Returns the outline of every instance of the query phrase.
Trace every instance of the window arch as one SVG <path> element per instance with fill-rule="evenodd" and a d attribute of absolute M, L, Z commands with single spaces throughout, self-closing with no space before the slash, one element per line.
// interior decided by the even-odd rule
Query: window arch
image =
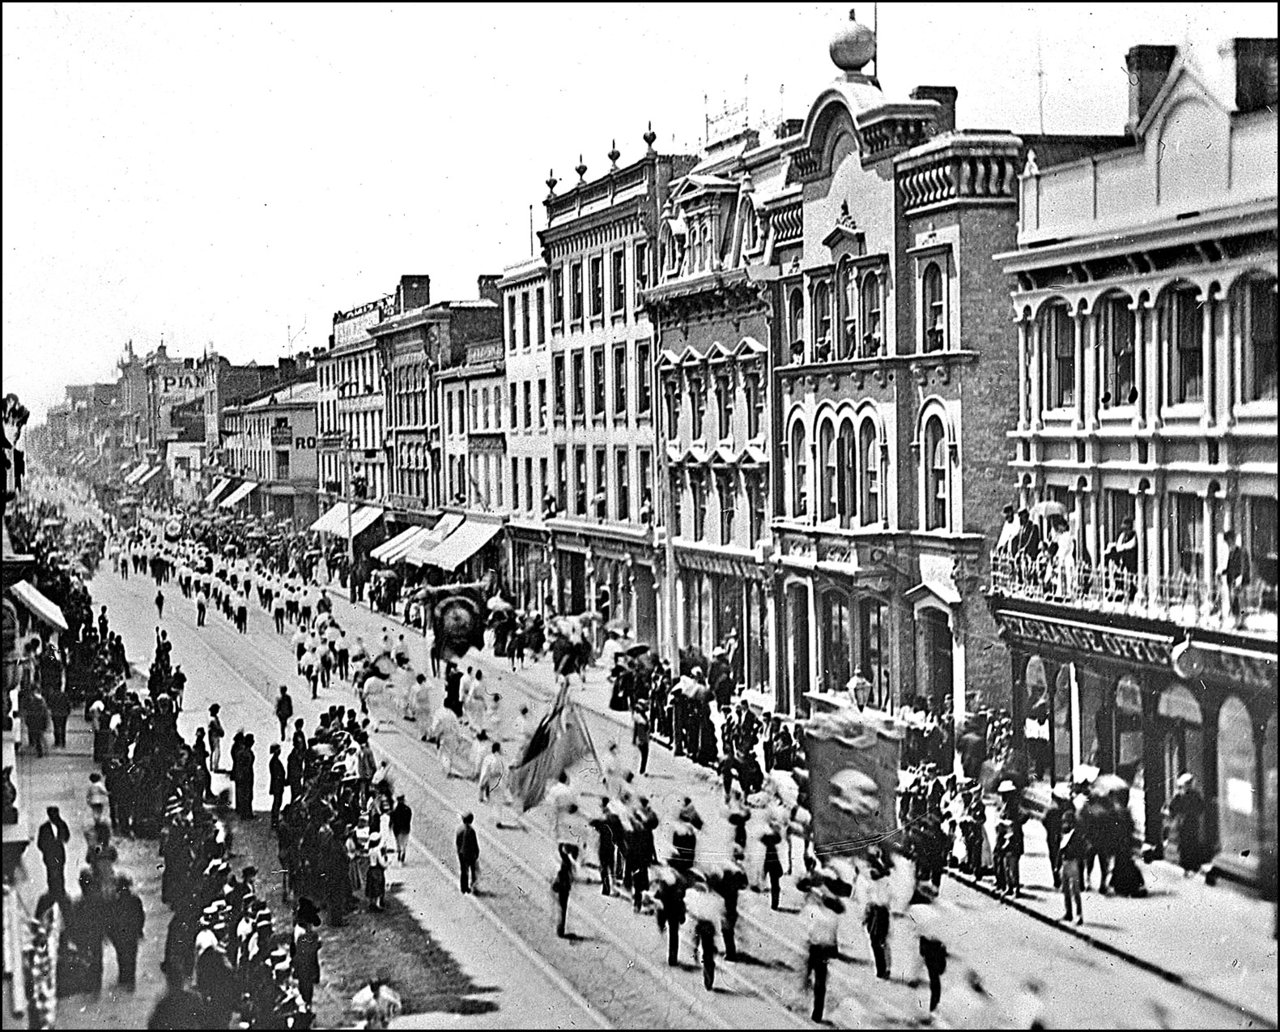
<path fill-rule="evenodd" d="M 1102 408 L 1133 405 L 1137 400 L 1134 316 L 1128 295 L 1116 292 L 1103 296 L 1094 306 L 1097 343 L 1103 366 L 1103 392 L 1100 398 Z"/>
<path fill-rule="evenodd" d="M 879 437 L 875 424 L 868 418 L 863 421 L 861 429 L 859 454 L 861 459 L 860 484 L 862 499 L 862 525 L 875 524 L 880 520 L 880 474 L 881 452 Z"/>
<path fill-rule="evenodd" d="M 946 347 L 947 330 L 943 276 L 938 264 L 932 261 L 926 265 L 922 276 L 921 291 L 922 298 L 921 311 L 923 323 L 923 348 L 925 352 L 940 351 Z"/>
<path fill-rule="evenodd" d="M 1041 339 L 1041 362 L 1045 388 L 1044 407 L 1052 409 L 1068 407 L 1075 403 L 1075 328 L 1070 309 L 1065 301 L 1059 299 L 1046 304 L 1041 310 L 1038 317 Z"/>
<path fill-rule="evenodd" d="M 838 475 L 838 458 L 834 423 L 829 418 L 822 422 L 819 434 L 819 519 L 824 521 L 835 519 L 838 511 L 837 487 Z"/>
<path fill-rule="evenodd" d="M 803 424 L 798 420 L 792 428 L 790 443 L 791 481 L 791 514 L 796 517 L 807 515 L 807 471 L 806 436 Z"/>
<path fill-rule="evenodd" d="M 813 326 L 815 355 L 820 360 L 831 357 L 831 309 L 830 288 L 824 280 L 816 284 L 813 290 Z"/>
<path fill-rule="evenodd" d="M 1233 325 L 1239 327 L 1239 344 L 1243 374 L 1240 401 L 1277 400 L 1277 277 L 1263 273 L 1250 273 L 1238 281 L 1233 290 Z"/>
<path fill-rule="evenodd" d="M 881 277 L 875 272 L 868 272 L 862 278 L 860 288 L 860 314 L 862 326 L 861 356 L 870 357 L 880 354 L 883 336 L 882 329 L 882 314 Z"/>
<path fill-rule="evenodd" d="M 858 322 L 857 287 L 856 274 L 852 263 L 846 259 L 840 266 L 838 282 L 842 311 L 842 326 L 837 348 L 837 357 L 842 359 L 853 357 L 858 354 L 857 328 Z"/>
<path fill-rule="evenodd" d="M 803 295 L 799 287 L 795 287 L 790 291 L 788 299 L 788 325 L 789 339 L 788 344 L 793 362 L 802 362 L 804 350 L 804 330 Z"/>
<path fill-rule="evenodd" d="M 923 437 L 922 460 L 925 484 L 923 516 L 925 530 L 949 530 L 950 492 L 950 468 L 948 443 L 944 425 L 941 418 L 935 415 L 926 420 Z"/>
<path fill-rule="evenodd" d="M 743 199 L 742 243 L 741 248 L 744 255 L 752 252 L 756 248 L 759 234 L 758 229 L 758 223 L 754 208 L 749 200 Z"/>
<path fill-rule="evenodd" d="M 840 526 L 845 528 L 853 526 L 857 512 L 858 482 L 856 474 L 857 450 L 855 428 L 852 418 L 847 417 L 841 422 L 837 445 L 837 486 Z"/>
<path fill-rule="evenodd" d="M 1204 296 L 1200 288 L 1186 281 L 1180 281 L 1163 290 L 1156 305 L 1156 321 L 1161 347 L 1168 369 L 1167 398 L 1170 403 L 1185 403 L 1198 402 L 1203 399 L 1203 340 L 1204 318 L 1202 307 Z"/>

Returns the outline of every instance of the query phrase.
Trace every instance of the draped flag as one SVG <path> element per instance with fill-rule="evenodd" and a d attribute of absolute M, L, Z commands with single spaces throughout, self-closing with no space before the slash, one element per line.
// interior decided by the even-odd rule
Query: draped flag
<path fill-rule="evenodd" d="M 550 708 L 531 735 L 518 763 L 509 770 L 508 781 L 513 798 L 524 812 L 538 805 L 545 797 L 547 786 L 571 765 L 594 750 L 582 716 L 577 706 L 568 700 L 568 689 L 566 685 L 560 689 Z"/>
<path fill-rule="evenodd" d="M 803 726 L 804 746 L 809 766 L 811 812 L 815 850 L 820 857 L 854 853 L 893 834 L 898 828 L 896 799 L 902 731 L 889 719 L 848 709 L 815 715 Z"/>

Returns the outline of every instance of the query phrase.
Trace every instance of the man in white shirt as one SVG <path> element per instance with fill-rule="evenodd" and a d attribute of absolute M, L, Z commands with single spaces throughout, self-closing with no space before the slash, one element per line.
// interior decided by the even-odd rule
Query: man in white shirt
<path fill-rule="evenodd" d="M 810 892 L 803 911 L 803 919 L 807 930 L 808 960 L 806 979 L 813 977 L 813 1004 L 812 1019 L 816 1022 L 823 1022 L 829 963 L 838 954 L 838 916 L 818 892 Z"/>

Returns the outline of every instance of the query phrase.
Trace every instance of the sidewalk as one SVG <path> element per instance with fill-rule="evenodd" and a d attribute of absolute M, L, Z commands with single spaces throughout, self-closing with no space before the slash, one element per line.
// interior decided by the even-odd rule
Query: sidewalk
<path fill-rule="evenodd" d="M 1029 819 L 1024 832 L 1026 847 L 1021 868 L 1025 897 L 1007 902 L 1011 907 L 1064 933 L 1170 981 L 1233 1007 L 1265 1024 L 1276 1025 L 1275 1010 L 1268 1011 L 1265 1001 L 1277 999 L 1277 955 L 1273 906 L 1227 886 L 1208 888 L 1201 877 L 1184 878 L 1181 869 L 1163 861 L 1141 865 L 1149 894 L 1140 900 L 1085 893 L 1085 924 L 1077 927 L 1060 921 L 1064 903 L 1052 884 L 1043 824 Z M 678 792 L 692 795 L 708 825 L 701 839 L 714 849 L 729 833 L 722 814 L 719 781 L 711 772 L 666 754 L 671 762 L 689 765 L 690 775 Z M 512 672 L 506 662 L 487 653 L 469 653 L 465 664 L 480 667 L 493 684 L 516 678 L 528 689 L 550 699 L 555 687 L 547 661 Z M 630 715 L 609 709 L 610 688 L 604 667 L 590 668 L 586 685 L 573 681 L 574 700 L 619 729 L 618 741 L 630 742 Z M 950 867 L 953 878 L 993 898 L 993 881 L 977 881 Z M 783 888 L 783 908 L 797 907 L 801 898 L 788 877 Z M 371 618 L 410 629 L 400 618 L 373 612 L 364 603 L 358 607 Z M 993 838 L 997 812 L 989 807 Z M 756 877 L 754 857 L 749 855 L 748 870 Z M 335 585 L 330 592 L 345 599 L 345 593 Z"/>

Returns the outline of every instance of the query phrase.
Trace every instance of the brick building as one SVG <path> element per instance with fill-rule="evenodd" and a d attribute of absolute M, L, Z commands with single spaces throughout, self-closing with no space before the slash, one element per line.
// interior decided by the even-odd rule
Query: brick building
<path fill-rule="evenodd" d="M 268 515 L 295 528 L 307 527 L 318 517 L 317 484 L 317 385 L 312 374 L 310 379 L 270 389 L 269 393 L 226 408 L 226 464 L 242 481 L 219 501 L 220 507 L 233 508 L 242 503 L 253 515 Z"/>

